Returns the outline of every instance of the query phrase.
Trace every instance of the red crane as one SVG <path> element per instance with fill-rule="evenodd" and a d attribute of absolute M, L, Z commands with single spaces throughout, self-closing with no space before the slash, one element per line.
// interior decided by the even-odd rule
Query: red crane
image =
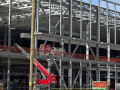
<path fill-rule="evenodd" d="M 46 77 L 44 80 L 38 79 L 37 78 L 35 84 L 37 84 L 48 85 L 50 81 L 50 84 L 56 84 L 57 83 L 56 79 L 56 75 L 51 74 L 51 76 L 49 73 L 37 60 L 36 58 L 33 58 L 33 63 L 37 68 L 37 69 L 43 73 Z M 25 54 L 28 59 L 30 59 L 30 54 L 28 53 L 21 47 L 17 44 L 15 44 L 22 53 Z"/>

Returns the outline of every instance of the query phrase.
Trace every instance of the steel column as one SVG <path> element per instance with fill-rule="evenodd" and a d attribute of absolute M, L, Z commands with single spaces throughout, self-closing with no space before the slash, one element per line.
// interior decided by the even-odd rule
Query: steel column
<path fill-rule="evenodd" d="M 82 88 L 82 62 L 80 60 L 80 71 L 79 80 L 79 84 L 80 88 Z M 79 89 L 81 90 L 83 89 Z"/>
<path fill-rule="evenodd" d="M 89 47 L 86 41 L 86 60 L 89 60 Z"/>
<path fill-rule="evenodd" d="M 90 77 L 92 77 L 91 74 L 91 61 L 89 64 L 89 71 Z M 90 87 L 91 89 L 92 82 L 91 78 L 90 81 Z"/>
<path fill-rule="evenodd" d="M 110 88 L 110 65 L 109 67 L 107 63 L 107 78 L 108 88 Z"/>
<path fill-rule="evenodd" d="M 95 54 L 94 53 L 91 47 L 87 41 L 87 45 L 89 46 L 91 52 L 95 59 L 96 60 Z"/>
<path fill-rule="evenodd" d="M 116 69 L 116 83 L 118 83 L 118 71 Z"/>
<path fill-rule="evenodd" d="M 72 87 L 72 61 L 70 59 L 68 66 L 68 88 L 73 88 Z M 69 89 L 71 90 L 73 89 Z"/>
<path fill-rule="evenodd" d="M 67 9 L 63 15 L 62 18 L 64 19 L 65 14 L 67 13 L 68 9 Z M 55 26 L 56 29 L 59 24 L 60 22 L 60 19 Z"/>
<path fill-rule="evenodd" d="M 91 24 L 92 26 L 91 19 L 91 0 L 90 1 L 90 16 L 89 14 L 90 18 L 90 27 L 89 31 L 90 29 L 89 33 L 90 31 L 89 35 L 89 39 L 91 40 Z"/>
<path fill-rule="evenodd" d="M 96 32 L 97 37 L 97 41 L 100 42 L 100 0 L 98 0 L 98 5 L 97 14 L 97 18 L 96 22 L 97 20 L 97 26 L 96 24 L 97 28 L 97 34 Z M 97 61 L 99 61 L 99 44 L 96 44 L 96 51 Z"/>
<path fill-rule="evenodd" d="M 51 34 L 51 0 L 49 0 L 49 34 Z"/>
<path fill-rule="evenodd" d="M 89 60 L 89 46 L 87 42 L 86 43 L 86 60 Z M 89 32 L 90 27 L 89 26 L 89 22 L 87 22 L 86 32 L 86 36 L 87 35 L 91 34 Z M 89 37 L 86 37 L 86 40 L 89 40 Z"/>
<path fill-rule="evenodd" d="M 69 21 L 70 19 L 69 26 L 69 35 L 70 33 L 69 37 L 72 37 L 72 0 L 69 0 Z M 68 40 L 68 46 L 69 56 L 71 56 L 71 40 Z"/>
<path fill-rule="evenodd" d="M 60 89 L 58 90 L 61 90 L 62 86 L 62 62 L 60 58 L 59 64 L 60 72 L 59 84 L 60 88 L 59 86 Z"/>
<path fill-rule="evenodd" d="M 115 17 L 114 28 L 115 26 L 114 31 L 114 44 L 116 44 L 116 4 L 114 4 L 115 13 Z"/>
<path fill-rule="evenodd" d="M 39 32 L 39 6 L 40 0 L 37 0 L 37 4 L 36 2 L 37 6 L 37 16 L 36 14 L 37 18 L 37 32 Z"/>
<path fill-rule="evenodd" d="M 55 58 L 53 61 L 57 69 L 59 75 L 60 75 L 60 71 L 58 67 L 56 61 L 55 63 Z M 64 80 L 64 78 L 61 74 L 61 78 L 63 82 L 63 85 L 66 89 L 67 87 L 67 86 Z M 62 60 L 61 59 L 61 61 L 62 61 Z M 64 73 L 63 72 L 63 74 L 64 74 Z"/>
<path fill-rule="evenodd" d="M 90 75 L 88 67 L 86 65 L 86 88 L 89 88 L 89 79 L 90 81 L 89 76 Z"/>
<path fill-rule="evenodd" d="M 62 6 L 63 0 L 60 0 L 60 35 L 62 35 L 63 34 L 62 29 L 62 18 L 63 20 L 62 15 Z"/>
<path fill-rule="evenodd" d="M 62 40 L 58 38 L 58 40 L 60 44 L 60 45 L 65 53 L 66 57 L 67 55 L 67 53 L 64 47 L 64 42 L 62 38 Z"/>
<path fill-rule="evenodd" d="M 6 44 L 7 42 L 7 31 L 5 26 L 4 37 L 4 45 L 8 45 Z"/>
<path fill-rule="evenodd" d="M 51 67 L 51 63 L 50 59 L 47 59 L 48 64 L 48 68 L 49 76 L 51 75 L 51 71 L 50 73 Z M 48 78 L 50 79 L 49 82 L 48 90 L 50 90 L 51 83 L 50 85 L 50 83 L 51 77 Z"/>
<path fill-rule="evenodd" d="M 82 0 L 80 2 L 80 14 L 81 12 L 80 17 L 80 39 L 82 39 Z"/>
<path fill-rule="evenodd" d="M 75 83 L 80 75 L 81 71 L 80 73 L 81 69 L 79 69 L 79 70 L 76 77 L 75 76 L 75 71 L 72 72 L 74 72 L 73 75 L 73 82 L 74 80 L 72 87 L 74 87 Z"/>
<path fill-rule="evenodd" d="M 100 81 L 100 66 L 99 62 L 96 66 L 96 80 L 99 81 Z"/>
<path fill-rule="evenodd" d="M 5 86 L 5 82 L 6 72 L 5 74 L 6 70 L 7 69 L 3 68 L 3 86 Z"/>
<path fill-rule="evenodd" d="M 117 74 L 116 71 L 116 64 L 114 64 L 115 72 L 115 87 L 117 83 L 116 74 Z M 116 86 L 115 89 L 116 90 Z"/>
<path fill-rule="evenodd" d="M 8 43 L 9 49 L 8 47 L 8 52 L 11 52 L 11 13 L 12 9 L 11 11 L 12 7 L 12 0 L 9 0 L 9 14 L 8 27 Z M 10 68 L 11 58 L 9 54 L 8 59 L 8 65 L 7 78 L 7 90 L 10 90 Z"/>

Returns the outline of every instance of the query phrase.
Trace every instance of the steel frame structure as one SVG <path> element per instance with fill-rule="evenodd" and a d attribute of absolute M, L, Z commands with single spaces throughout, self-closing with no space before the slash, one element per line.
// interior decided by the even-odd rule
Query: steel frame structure
<path fill-rule="evenodd" d="M 35 49 L 37 49 L 37 36 L 41 35 L 45 36 L 49 36 L 48 37 L 41 48 L 42 49 L 48 40 L 52 37 L 57 38 L 67 57 L 65 58 L 56 57 L 55 60 L 59 62 L 60 72 L 60 78 L 62 73 L 62 62 L 68 62 L 68 88 L 73 88 L 74 84 L 74 83 L 77 79 L 79 76 L 79 83 L 81 89 L 82 87 L 82 72 L 83 66 L 85 67 L 87 72 L 86 83 L 86 88 L 92 87 L 91 86 L 91 84 L 92 78 L 88 78 L 91 77 L 92 64 L 93 66 L 95 63 L 96 69 L 96 80 L 100 82 L 100 67 L 104 65 L 108 67 L 106 68 L 107 72 L 107 81 L 109 85 L 110 83 L 110 72 L 114 66 L 115 78 L 115 84 L 118 83 L 118 73 L 117 66 L 120 66 L 120 64 L 118 63 L 111 63 L 110 60 L 110 46 L 118 47 L 120 46 L 117 42 L 116 37 L 116 32 L 119 31 L 120 19 L 120 13 L 116 9 L 116 5 L 120 5 L 106 0 L 101 0 L 106 2 L 106 8 L 104 8 L 100 7 L 100 0 L 98 0 L 98 6 L 93 5 L 91 4 L 91 0 L 89 0 L 90 2 L 89 4 L 82 1 L 85 1 L 83 0 L 36 0 L 35 5 L 35 29 L 34 33 L 35 41 Z M 8 42 L 9 40 L 9 46 L 11 45 L 11 29 L 12 27 L 16 28 L 25 29 L 30 29 L 30 22 L 29 24 L 31 17 L 31 8 L 32 8 L 30 0 L 13 0 L 11 3 L 11 0 L 0 0 L 0 26 L 9 26 L 9 37 Z M 75 53 L 79 46 L 81 42 L 85 42 L 86 44 L 86 60 L 74 59 L 73 58 L 74 53 Z M 103 62 L 99 61 L 99 45 L 106 45 L 107 47 L 107 52 L 108 62 Z M 79 71 L 73 83 L 72 78 L 72 63 L 75 62 L 80 63 L 79 70 Z M 102 42 L 100 39 L 100 32 L 103 27 L 105 28 L 107 33 L 106 38 L 107 36 L 106 42 Z M 42 28 L 39 23 L 43 18 L 44 16 L 49 24 L 47 29 L 43 28 Z M 8 61 L 8 85 L 7 83 L 8 90 L 10 90 L 9 80 L 10 78 L 10 57 L 12 57 L 12 54 L 8 53 L 9 56 Z M 72 55 L 71 54 L 71 41 L 77 41 L 79 42 L 76 47 Z M 114 43 L 113 45 L 110 41 L 110 31 L 114 29 Z M 95 55 L 89 43 L 95 43 L 96 45 L 96 57 Z M 88 56 L 89 54 L 89 48 L 92 53 L 95 59 L 95 61 L 90 61 Z M 96 36 L 92 35 L 92 28 L 94 24 L 97 25 Z M 69 53 L 68 56 L 64 47 L 65 40 L 69 41 L 68 42 L 68 49 Z M 52 25 L 52 17 L 59 19 L 56 24 L 57 25 Z M 69 20 L 69 26 L 67 31 L 65 31 L 65 20 Z M 73 26 L 73 24 L 75 20 L 76 21 L 79 27 L 76 32 Z M 114 10 L 110 10 L 108 7 L 109 2 L 110 3 L 114 4 Z M 38 57 L 42 59 L 47 59 L 47 57 L 43 56 L 39 56 L 35 55 L 35 57 Z M 61 77 L 60 79 L 60 89 L 62 86 L 62 79 Z M 50 61 L 51 60 L 55 59 L 53 57 L 49 57 Z M 8 4 L 9 6 L 9 18 L 8 15 Z M 85 24 L 86 28 L 82 26 Z M 22 24 L 26 24 L 23 27 Z M 9 52 L 10 52 L 10 48 L 9 47 Z M 59 28 L 57 27 L 60 26 Z"/>

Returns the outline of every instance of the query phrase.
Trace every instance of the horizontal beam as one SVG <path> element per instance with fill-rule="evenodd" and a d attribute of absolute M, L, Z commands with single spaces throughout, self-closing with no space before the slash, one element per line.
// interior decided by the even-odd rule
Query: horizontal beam
<path fill-rule="evenodd" d="M 21 33 L 20 36 L 22 38 L 29 38 L 30 40 L 30 33 Z M 40 35 L 38 35 L 37 38 L 39 40 L 46 40 L 48 36 Z M 53 36 L 54 37 L 52 37 L 47 41 L 51 41 L 58 42 L 58 39 L 57 38 Z M 111 46 L 111 50 L 120 50 L 120 48 L 115 46 Z M 72 41 L 71 39 L 71 44 L 76 44 L 76 45 L 80 42 L 78 41 L 80 40 L 76 41 L 73 39 Z M 106 45 L 102 44 L 104 45 L 100 44 L 99 45 L 100 48 L 105 48 L 106 50 Z M 91 48 L 92 47 L 96 47 L 96 43 L 90 43 Z M 81 42 L 81 45 L 85 46 L 87 44 L 85 42 Z M 65 41 L 63 42 L 68 43 L 68 40 L 66 39 L 63 40 Z M 94 40 L 94 42 L 95 42 L 95 41 Z M 99 43 L 100 43 L 100 42 L 99 41 Z M 101 41 L 101 43 L 102 43 L 102 42 Z"/>
<path fill-rule="evenodd" d="M 79 41 L 84 42 L 95 43 L 95 44 L 108 45 L 118 47 L 120 47 L 120 45 L 116 44 L 107 43 L 103 42 L 94 41 L 90 40 L 86 40 L 72 37 L 62 36 L 50 34 L 39 32 L 38 33 L 34 33 L 34 35 L 41 35 L 53 37 L 66 39 L 71 40 Z"/>
<path fill-rule="evenodd" d="M 97 64 L 100 63 L 100 65 L 106 65 L 107 64 L 113 66 L 116 64 L 116 66 L 120 66 L 120 63 L 109 62 L 97 61 L 90 60 L 80 59 L 75 59 L 75 57 L 72 61 L 72 62 L 77 63 L 81 61 L 83 63 L 87 63 L 88 65 L 90 61 L 92 65 L 93 64 Z M 11 58 L 23 59 L 27 59 L 27 58 L 24 54 L 20 53 L 19 54 L 17 53 L 1 52 L 0 53 L 0 57 L 7 58 L 10 54 Z M 59 61 L 60 59 L 64 62 L 70 62 L 68 61 L 72 59 L 71 58 L 65 57 L 66 58 L 60 57 L 56 57 L 56 61 Z M 35 55 L 33 56 L 39 60 L 47 60 L 48 57 L 46 56 Z M 54 59 L 53 57 L 49 57 L 51 60 Z"/>

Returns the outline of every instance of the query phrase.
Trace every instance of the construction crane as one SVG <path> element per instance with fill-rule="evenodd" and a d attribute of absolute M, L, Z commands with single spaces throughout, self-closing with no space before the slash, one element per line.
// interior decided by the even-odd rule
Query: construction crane
<path fill-rule="evenodd" d="M 47 68 L 43 68 L 45 67 L 39 63 L 36 58 L 33 58 L 33 63 L 42 74 L 44 78 L 44 80 L 37 78 L 34 84 L 35 86 L 40 85 L 46 85 L 46 87 L 49 83 L 50 81 L 50 84 L 56 84 L 57 83 L 56 79 L 56 75 L 51 74 L 50 76 L 49 72 L 45 69 Z M 15 44 L 20 51 L 29 59 L 30 59 L 30 54 L 26 52 L 23 48 L 16 43 Z"/>

